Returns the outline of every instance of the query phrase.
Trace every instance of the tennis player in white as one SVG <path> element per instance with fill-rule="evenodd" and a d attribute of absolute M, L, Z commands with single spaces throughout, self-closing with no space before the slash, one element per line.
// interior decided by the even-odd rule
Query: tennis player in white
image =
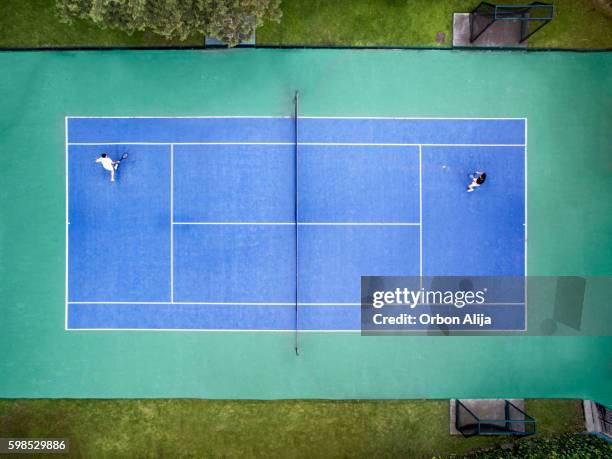
<path fill-rule="evenodd" d="M 486 182 L 487 174 L 484 172 L 477 171 L 469 175 L 471 182 L 467 187 L 466 191 L 468 192 L 472 192 Z"/>
<path fill-rule="evenodd" d="M 106 153 L 102 153 L 98 159 L 97 157 L 96 163 L 101 163 L 104 169 L 110 171 L 111 175 L 111 182 L 115 182 L 115 172 L 120 162 L 121 161 L 113 161 Z"/>

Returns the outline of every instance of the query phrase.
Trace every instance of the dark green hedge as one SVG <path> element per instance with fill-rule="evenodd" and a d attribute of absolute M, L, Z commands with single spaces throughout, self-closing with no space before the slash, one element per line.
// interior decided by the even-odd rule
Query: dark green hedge
<path fill-rule="evenodd" d="M 564 459 L 612 458 L 612 444 L 594 435 L 578 434 L 568 434 L 556 437 L 527 439 L 519 441 L 510 447 L 499 447 L 494 449 L 472 453 L 462 457 L 473 459 L 541 459 L 545 458 Z"/>

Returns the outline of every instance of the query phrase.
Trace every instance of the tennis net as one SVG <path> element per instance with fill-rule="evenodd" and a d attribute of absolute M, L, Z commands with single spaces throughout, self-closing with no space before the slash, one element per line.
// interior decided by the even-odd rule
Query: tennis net
<path fill-rule="evenodd" d="M 295 140 L 295 157 L 294 161 L 295 167 L 294 176 L 295 198 L 294 208 L 295 226 L 295 312 L 295 329 L 294 344 L 296 356 L 300 354 L 299 325 L 299 223 L 299 137 L 299 92 L 296 90 L 294 98 L 294 118 Z"/>

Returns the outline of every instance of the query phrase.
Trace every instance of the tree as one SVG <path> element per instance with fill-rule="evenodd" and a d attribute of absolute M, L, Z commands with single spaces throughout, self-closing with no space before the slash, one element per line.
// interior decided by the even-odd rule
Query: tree
<path fill-rule="evenodd" d="M 203 35 L 219 39 L 233 46 L 250 37 L 258 26 L 262 25 L 265 20 L 279 22 L 281 15 L 280 0 L 56 0 L 57 10 L 61 20 L 70 23 L 75 19 L 89 19 L 102 28 L 109 28 L 121 30 L 130 34 L 136 31 L 149 31 L 169 39 L 178 39 L 182 41 L 193 35 Z"/>

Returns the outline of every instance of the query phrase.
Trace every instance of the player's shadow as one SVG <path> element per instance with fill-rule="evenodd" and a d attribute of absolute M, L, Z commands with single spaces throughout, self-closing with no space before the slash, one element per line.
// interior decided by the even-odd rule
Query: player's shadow
<path fill-rule="evenodd" d="M 540 330 L 543 335 L 548 336 L 556 334 L 560 324 L 571 328 L 576 331 L 581 331 L 582 321 L 583 317 L 584 301 L 586 289 L 586 279 L 582 277 L 572 276 L 561 276 L 557 280 L 553 313 L 553 317 L 545 319 L 540 323 Z"/>

